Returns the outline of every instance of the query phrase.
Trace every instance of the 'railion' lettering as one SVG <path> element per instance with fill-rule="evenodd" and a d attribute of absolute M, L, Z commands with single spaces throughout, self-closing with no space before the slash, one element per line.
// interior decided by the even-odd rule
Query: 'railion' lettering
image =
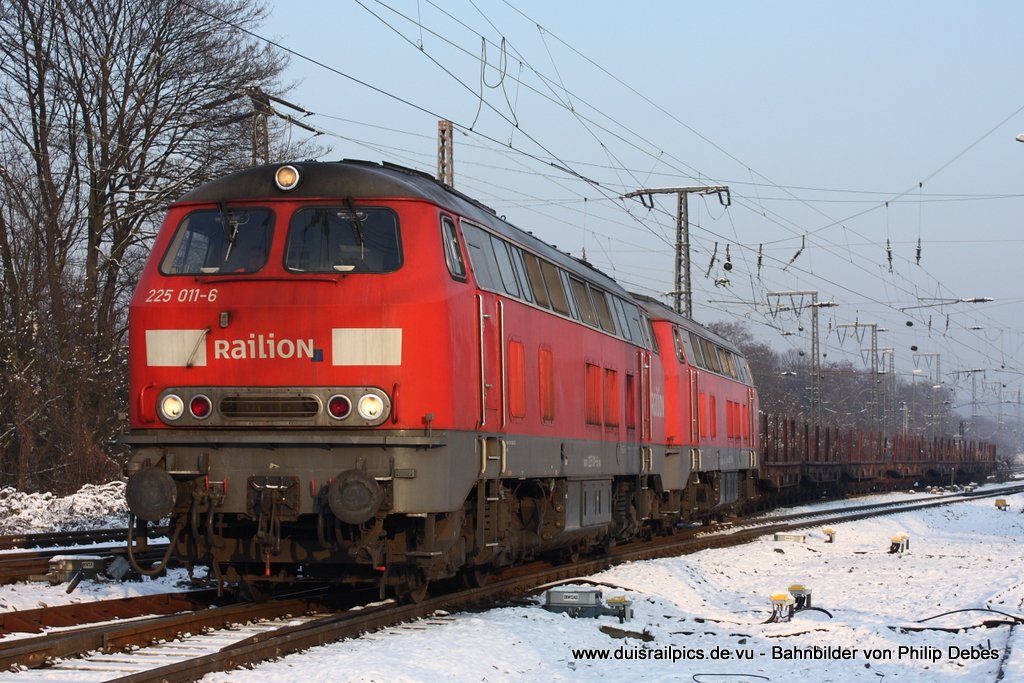
<path fill-rule="evenodd" d="M 312 358 L 314 349 L 314 343 L 312 339 L 275 339 L 273 332 L 267 335 L 251 333 L 247 339 L 223 340 L 214 340 L 214 358 L 223 360 Z"/>

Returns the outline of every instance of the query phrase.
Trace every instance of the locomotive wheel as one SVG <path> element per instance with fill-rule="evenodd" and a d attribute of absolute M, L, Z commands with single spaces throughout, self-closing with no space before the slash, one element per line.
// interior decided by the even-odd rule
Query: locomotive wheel
<path fill-rule="evenodd" d="M 575 565 L 581 560 L 581 546 L 575 543 L 574 545 L 564 550 L 561 558 L 563 564 Z"/>
<path fill-rule="evenodd" d="M 414 567 L 403 569 L 395 588 L 396 596 L 400 602 L 419 603 L 424 601 L 429 595 L 429 581 L 422 569 Z"/>
<path fill-rule="evenodd" d="M 470 588 L 480 588 L 490 583 L 493 577 L 490 567 L 486 565 L 477 565 L 465 570 L 462 574 L 464 584 Z"/>
<path fill-rule="evenodd" d="M 267 586 L 261 587 L 250 581 L 241 581 L 237 586 L 237 596 L 240 601 L 254 603 L 262 603 L 268 601 L 271 596 L 264 590 Z"/>

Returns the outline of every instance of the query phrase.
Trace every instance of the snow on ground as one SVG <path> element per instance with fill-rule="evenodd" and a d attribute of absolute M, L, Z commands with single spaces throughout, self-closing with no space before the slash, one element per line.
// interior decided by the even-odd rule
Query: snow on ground
<path fill-rule="evenodd" d="M 1006 497 L 1012 509 L 1001 513 L 989 497 L 946 507 L 836 525 L 837 543 L 827 544 L 820 528 L 807 531 L 806 543 L 777 542 L 766 536 L 753 544 L 667 559 L 621 565 L 589 578 L 620 585 L 622 590 L 602 588 L 605 599 L 622 594 L 633 602 L 634 619 L 621 625 L 616 618 L 576 619 L 527 606 L 508 607 L 481 614 L 457 614 L 387 629 L 358 639 L 317 648 L 251 669 L 206 676 L 204 683 L 302 681 L 414 682 L 443 680 L 447 683 L 532 679 L 550 681 L 628 680 L 721 682 L 788 681 L 900 681 L 906 683 L 995 681 L 1001 660 L 1006 655 L 1004 681 L 1024 680 L 1024 626 L 984 628 L 982 622 L 1001 618 L 990 611 L 958 612 L 920 623 L 923 619 L 958 610 L 985 608 L 1022 616 L 1024 608 L 1024 494 Z M 0 587 L 0 611 L 174 589 L 185 577 L 180 571 L 168 578 L 128 584 L 84 581 L 68 596 L 63 587 L 38 584 Z M 769 596 L 800 582 L 812 588 L 813 605 L 831 612 L 803 611 L 787 623 L 764 623 L 771 613 Z M 66 508 L 63 499 L 45 498 L 28 518 L 41 519 Z M 910 535 L 910 549 L 902 554 L 889 554 L 890 537 L 905 533 Z M 634 637 L 614 638 L 599 629 L 603 626 L 629 631 Z M 853 501 L 857 504 L 886 499 L 880 496 Z M 80 512 L 79 522 L 85 523 L 91 513 Z M 81 500 L 74 509 L 84 511 L 88 506 Z"/>
<path fill-rule="evenodd" d="M 65 497 L 58 497 L 50 493 L 21 493 L 10 487 L 0 488 L 0 535 L 9 535 L 107 528 L 122 528 L 127 526 L 128 512 L 125 500 L 125 483 L 117 481 L 101 485 L 86 485 L 76 493 Z"/>
<path fill-rule="evenodd" d="M 111 482 L 103 485 L 87 485 L 75 493 L 61 498 L 50 493 L 21 493 L 8 486 L 0 490 L 0 535 L 10 535 L 127 527 L 128 513 L 124 495 L 125 483 Z M 0 612 L 42 608 L 64 604 L 83 603 L 104 599 L 113 599 L 187 589 L 189 584 L 186 570 L 172 568 L 166 577 L 132 582 L 119 582 L 103 578 L 93 581 L 82 581 L 72 593 L 68 594 L 64 584 L 53 586 L 44 582 L 13 584 L 0 586 Z M 26 634 L 10 634 L 3 640 L 24 637 Z M 15 549 L 0 554 L 21 552 Z"/>

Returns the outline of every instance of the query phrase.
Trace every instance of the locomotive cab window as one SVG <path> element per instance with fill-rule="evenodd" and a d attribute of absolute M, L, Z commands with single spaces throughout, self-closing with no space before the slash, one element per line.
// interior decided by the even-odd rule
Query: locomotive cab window
<path fill-rule="evenodd" d="M 462 281 L 466 281 L 466 270 L 461 251 L 459 245 L 454 223 L 451 218 L 447 216 L 443 216 L 441 222 L 443 246 L 446 263 L 449 271 L 453 278 Z"/>
<path fill-rule="evenodd" d="M 261 208 L 221 208 L 200 210 L 189 213 L 180 224 L 171 244 L 160 265 L 160 272 L 165 275 L 202 275 L 252 273 L 262 269 L 266 262 L 273 231 L 273 215 L 269 210 Z"/>
<path fill-rule="evenodd" d="M 652 322 L 650 318 L 645 315 L 643 316 L 644 322 L 644 328 L 647 333 L 649 342 L 649 347 L 654 353 L 659 353 L 659 347 L 657 339 L 654 333 L 654 330 Z"/>
<path fill-rule="evenodd" d="M 286 250 L 285 266 L 289 271 L 323 273 L 383 273 L 395 271 L 401 266 L 402 260 L 397 217 L 391 210 L 382 208 L 311 207 L 297 210 L 291 220 Z"/>
<path fill-rule="evenodd" d="M 685 346 L 682 338 L 680 329 L 673 326 L 672 331 L 676 353 L 678 359 L 681 364 L 686 364 L 686 355 Z"/>

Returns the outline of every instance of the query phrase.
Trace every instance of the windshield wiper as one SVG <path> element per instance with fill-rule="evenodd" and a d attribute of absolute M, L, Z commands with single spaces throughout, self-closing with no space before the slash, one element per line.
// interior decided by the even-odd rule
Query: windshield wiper
<path fill-rule="evenodd" d="M 218 202 L 218 208 L 221 218 L 222 226 L 228 241 L 228 246 L 225 252 L 223 261 L 227 262 L 236 243 L 238 229 L 240 223 L 237 219 L 233 219 L 232 215 L 225 207 L 223 202 Z"/>
<path fill-rule="evenodd" d="M 361 248 L 361 258 L 365 258 L 365 233 L 362 219 L 354 206 L 351 196 L 346 196 L 346 203 L 349 210 L 352 215 L 352 223 Z"/>
<path fill-rule="evenodd" d="M 220 214 L 223 228 L 228 241 L 228 246 L 224 255 L 224 262 L 227 262 L 236 243 L 240 226 L 248 223 L 251 216 L 248 212 L 238 213 L 232 212 L 225 207 L 223 202 L 218 202 L 218 207 Z"/>

